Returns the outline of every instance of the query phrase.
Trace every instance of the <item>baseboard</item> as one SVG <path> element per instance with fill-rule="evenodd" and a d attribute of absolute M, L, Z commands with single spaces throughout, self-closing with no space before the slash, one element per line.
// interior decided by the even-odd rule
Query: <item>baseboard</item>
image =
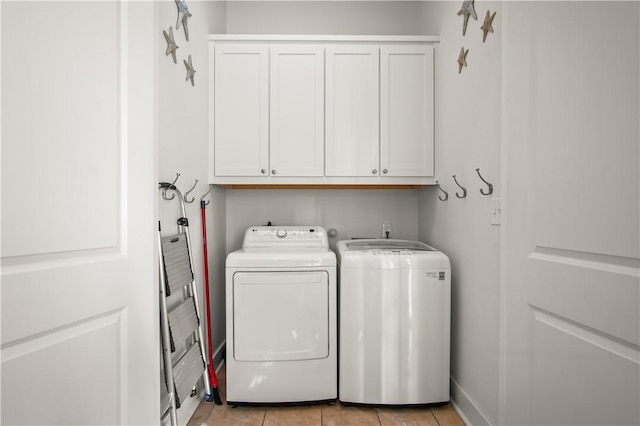
<path fill-rule="evenodd" d="M 465 425 L 466 426 L 473 426 L 473 425 L 468 419 L 462 410 L 458 405 L 453 398 L 452 398 L 450 402 L 451 405 L 454 409 Z"/>
<path fill-rule="evenodd" d="M 213 359 L 215 368 L 216 369 L 216 373 L 218 373 L 224 365 L 225 361 L 226 349 L 226 341 L 224 341 L 218 346 L 219 347 L 215 350 Z"/>
<path fill-rule="evenodd" d="M 465 392 L 453 378 L 451 378 L 451 400 L 452 405 L 466 425 L 469 426 L 492 425 L 492 424 L 469 395 Z"/>

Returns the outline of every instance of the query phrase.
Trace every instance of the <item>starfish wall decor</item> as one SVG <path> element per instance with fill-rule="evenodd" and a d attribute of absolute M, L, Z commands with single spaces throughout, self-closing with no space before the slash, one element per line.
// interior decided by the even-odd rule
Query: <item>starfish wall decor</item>
<path fill-rule="evenodd" d="M 492 15 L 488 9 L 483 23 L 481 27 L 481 29 L 483 32 L 483 43 L 485 42 L 488 32 L 489 32 L 493 33 L 494 31 L 492 25 L 493 20 L 495 17 L 497 12 L 494 12 Z"/>
<path fill-rule="evenodd" d="M 469 51 L 469 49 L 465 50 L 462 46 L 457 62 L 459 66 L 459 73 L 461 73 L 463 66 L 466 67 L 467 65 L 466 61 L 466 57 Z"/>
<path fill-rule="evenodd" d="M 192 15 L 189 11 L 185 0 L 175 0 L 178 8 L 178 16 L 176 25 L 176 29 L 180 29 L 180 22 L 182 22 L 184 28 L 185 36 L 186 40 L 189 41 L 188 18 L 192 17 Z"/>
<path fill-rule="evenodd" d="M 188 63 L 187 60 L 183 60 L 184 63 L 187 70 L 186 79 L 185 78 L 186 81 L 191 80 L 192 87 L 193 86 L 195 86 L 194 79 L 195 70 L 193 67 L 192 62 L 191 55 L 188 55 Z"/>
<path fill-rule="evenodd" d="M 173 33 L 173 29 L 170 25 L 169 29 L 169 33 L 168 33 L 164 30 L 163 29 L 163 34 L 167 43 L 166 55 L 172 54 L 171 55 L 174 62 L 175 63 L 177 63 L 176 55 L 176 51 L 179 46 L 176 45 Z"/>
<path fill-rule="evenodd" d="M 474 8 L 474 0 L 464 0 L 463 3 L 462 8 L 458 11 L 457 15 L 463 15 L 464 19 L 463 24 L 463 36 L 465 35 L 469 19 L 470 16 L 477 20 L 477 15 Z"/>

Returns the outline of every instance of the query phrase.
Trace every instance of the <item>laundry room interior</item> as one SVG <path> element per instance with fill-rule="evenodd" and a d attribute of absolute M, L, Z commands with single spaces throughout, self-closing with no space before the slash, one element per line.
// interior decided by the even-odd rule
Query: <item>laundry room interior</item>
<path fill-rule="evenodd" d="M 323 227 L 332 251 L 340 240 L 386 238 L 423 242 L 443 252 L 450 259 L 450 403 L 465 425 L 563 424 L 628 425 L 640 424 L 640 3 L 636 1 L 474 1 L 476 18 L 459 13 L 468 1 L 164 1 L 146 2 L 2 2 L 2 352 L 2 424 L 160 423 L 162 367 L 158 293 L 159 268 L 157 222 L 170 231 L 181 212 L 156 183 L 172 183 L 185 195 L 193 269 L 201 312 L 205 312 L 205 285 L 209 287 L 211 338 L 214 365 L 224 368 L 227 345 L 226 262 L 228 254 L 241 249 L 247 228 L 264 225 Z M 215 176 L 213 46 L 234 35 L 255 43 L 252 36 L 289 42 L 341 38 L 432 37 L 433 65 L 432 173 L 420 180 L 364 178 L 317 184 L 308 179 L 273 180 L 272 184 Z M 75 310 L 55 300 L 55 289 L 32 299 L 29 282 L 43 282 L 40 272 L 81 263 L 72 253 L 119 258 L 113 246 L 130 256 L 145 252 L 120 281 L 142 302 L 121 310 L 122 301 L 93 313 L 84 309 L 55 321 L 50 335 L 46 318 Z M 76 370 L 53 368 L 75 350 L 55 342 L 87 319 L 87 336 L 104 325 L 120 349 L 104 363 L 114 369 L 96 378 L 79 369 L 77 382 L 64 380 Z M 179 424 L 216 424 L 216 403 L 203 401 L 201 388 L 178 412 Z M 36 118 L 44 130 L 96 119 L 91 110 L 96 98 L 106 104 L 99 113 L 113 119 L 104 125 L 80 126 L 76 133 L 37 132 L 28 125 Z M 74 387 L 95 385 L 112 386 L 102 407 L 80 395 L 72 408 L 62 402 Z M 50 397 L 34 410 L 23 394 L 39 373 Z M 46 221 L 31 199 L 58 178 L 70 192 L 45 190 Z M 61 109 L 47 101 L 52 86 L 81 107 Z M 150 188 L 137 190 L 143 201 L 124 200 L 129 187 L 137 182 Z M 147 338 L 131 342 L 126 328 L 135 321 Z M 92 136 L 111 150 L 76 149 Z M 137 140 L 145 160 L 127 154 L 128 141 Z M 126 208 L 138 209 L 142 222 L 114 213 Z M 117 99 L 104 96 L 103 79 L 121 94 Z M 25 311 L 34 313 L 31 326 L 16 326 Z M 180 4 L 189 5 L 188 31 L 180 17 Z M 97 211 L 75 208 L 85 196 Z M 170 26 L 178 60 L 168 50 Z M 106 223 L 85 219 L 92 214 L 112 218 Z M 205 280 L 203 242 L 207 250 L 208 284 Z M 82 292 L 76 297 L 99 304 L 91 294 Z M 125 175 L 128 162 L 144 166 Z M 493 13 L 490 32 L 480 28 Z M 146 104 L 126 108 L 140 96 Z M 204 211 L 207 240 L 200 233 Z M 55 278 L 62 291 L 70 291 L 61 278 Z M 141 131 L 124 138 L 128 126 Z M 71 28 L 81 21 L 84 36 Z M 84 178 L 83 184 L 72 182 L 70 175 Z M 139 74 L 125 74 L 140 63 Z M 118 379 L 115 384 L 106 377 L 114 371 Z M 141 45 L 126 44 L 141 36 Z M 69 68 L 84 71 L 69 77 Z M 144 240 L 144 246 L 122 242 Z M 82 232 L 100 237 L 81 239 Z M 41 362 L 43 371 L 28 367 Z M 100 51 L 112 61 L 103 64 Z"/>

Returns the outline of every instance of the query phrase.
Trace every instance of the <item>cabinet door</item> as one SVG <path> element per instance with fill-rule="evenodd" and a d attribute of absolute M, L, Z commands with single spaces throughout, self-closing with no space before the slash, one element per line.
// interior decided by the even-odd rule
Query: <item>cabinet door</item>
<path fill-rule="evenodd" d="M 214 95 L 214 176 L 255 176 L 266 175 L 269 167 L 268 160 L 268 120 L 269 114 L 268 107 L 269 73 L 268 66 L 268 45 L 237 44 L 221 45 L 215 46 Z"/>
<path fill-rule="evenodd" d="M 327 46 L 326 56 L 326 176 L 370 176 L 377 177 L 379 172 L 379 50 L 378 46 L 360 45 Z"/>
<path fill-rule="evenodd" d="M 403 46 L 381 46 L 381 116 L 380 120 L 381 144 L 381 167 L 383 176 L 433 176 L 434 170 L 434 51 L 433 46 L 407 45 Z"/>
<path fill-rule="evenodd" d="M 270 174 L 280 176 L 323 176 L 324 168 L 324 46 L 312 45 L 276 45 L 271 47 L 270 54 Z"/>

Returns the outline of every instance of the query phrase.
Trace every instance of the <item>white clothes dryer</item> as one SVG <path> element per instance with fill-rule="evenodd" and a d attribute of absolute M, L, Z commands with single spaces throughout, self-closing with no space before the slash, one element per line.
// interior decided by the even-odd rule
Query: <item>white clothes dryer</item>
<path fill-rule="evenodd" d="M 346 403 L 384 405 L 413 405 L 449 402 L 450 380 L 450 309 L 451 271 L 449 259 L 445 254 L 419 241 L 375 239 L 365 240 L 339 241 L 336 245 L 340 270 L 339 283 L 339 341 L 340 345 L 339 400 Z"/>
<path fill-rule="evenodd" d="M 250 227 L 245 233 L 242 249 L 229 254 L 226 261 L 226 396 L 228 404 L 273 404 L 335 401 L 337 397 L 337 311 L 336 256 L 329 248 L 326 230 L 318 226 Z"/>

